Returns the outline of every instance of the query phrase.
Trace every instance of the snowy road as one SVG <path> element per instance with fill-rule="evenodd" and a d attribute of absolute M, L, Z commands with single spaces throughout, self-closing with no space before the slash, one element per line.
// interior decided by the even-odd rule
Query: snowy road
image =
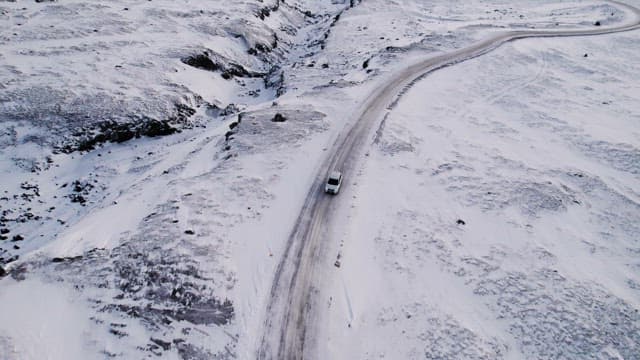
<path fill-rule="evenodd" d="M 314 311 L 317 301 L 314 277 L 324 270 L 319 267 L 327 240 L 323 235 L 331 214 L 332 204 L 341 199 L 323 194 L 323 183 L 328 172 L 333 169 L 343 170 L 346 179 L 345 186 L 349 186 L 356 165 L 363 153 L 364 145 L 373 130 L 383 118 L 388 109 L 407 87 L 424 76 L 437 70 L 490 52 L 505 43 L 519 39 L 541 37 L 564 37 L 598 35 L 640 29 L 640 10 L 620 2 L 610 1 L 634 14 L 633 21 L 617 27 L 600 27 L 589 30 L 544 31 L 540 30 L 512 31 L 497 34 L 485 40 L 453 52 L 428 59 L 413 65 L 398 73 L 366 98 L 359 111 L 360 115 L 348 131 L 338 139 L 318 174 L 287 242 L 284 254 L 277 268 L 271 290 L 262 337 L 258 350 L 258 359 L 304 359 L 314 358 L 311 331 L 318 320 Z"/>

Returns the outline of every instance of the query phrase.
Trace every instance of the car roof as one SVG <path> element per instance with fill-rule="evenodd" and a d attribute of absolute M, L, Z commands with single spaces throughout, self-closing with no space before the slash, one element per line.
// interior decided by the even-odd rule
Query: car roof
<path fill-rule="evenodd" d="M 339 171 L 332 171 L 329 176 L 331 178 L 337 179 L 340 178 L 341 174 Z"/>

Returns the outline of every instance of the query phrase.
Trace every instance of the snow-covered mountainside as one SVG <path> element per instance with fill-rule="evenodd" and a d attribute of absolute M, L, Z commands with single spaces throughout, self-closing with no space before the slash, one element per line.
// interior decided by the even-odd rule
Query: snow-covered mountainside
<path fill-rule="evenodd" d="M 135 135 L 164 135 L 173 131 L 174 127 L 194 126 L 192 116 L 196 109 L 204 105 L 212 116 L 236 112 L 239 107 L 259 103 L 274 97 L 274 92 L 283 92 L 280 65 L 288 61 L 298 44 L 297 34 L 307 26 L 319 31 L 327 26 L 324 18 L 342 9 L 344 5 L 324 8 L 283 5 L 277 0 L 272 2 L 252 1 L 237 1 L 225 3 L 208 1 L 114 1 L 107 4 L 82 1 L 19 1 L 2 5 L 3 32 L 0 44 L 3 48 L 0 75 L 3 79 L 0 115 L 7 121 L 35 123 L 45 131 L 42 141 L 66 151 L 88 150 L 105 141 L 125 142 Z"/>
<path fill-rule="evenodd" d="M 148 1 L 0 0 L 0 359 L 102 359 L 106 358 L 255 359 L 266 319 L 280 319 L 286 314 L 266 312 L 274 277 L 304 200 L 336 140 L 353 124 L 370 94 L 415 62 L 468 46 L 500 31 L 533 29 L 586 29 L 614 26 L 633 20 L 634 14 L 615 2 L 531 0 L 422 1 L 418 0 L 244 0 L 240 1 L 158 0 Z M 636 359 L 640 351 L 640 167 L 640 51 L 640 30 L 588 38 L 524 39 L 420 79 L 389 108 L 340 193 L 333 200 L 313 289 L 318 306 L 312 333 L 313 354 L 320 359 L 585 359 Z"/>

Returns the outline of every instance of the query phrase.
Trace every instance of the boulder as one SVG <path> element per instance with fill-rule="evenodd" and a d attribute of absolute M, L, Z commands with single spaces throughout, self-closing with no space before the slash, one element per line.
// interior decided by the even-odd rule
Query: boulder
<path fill-rule="evenodd" d="M 272 120 L 274 122 L 284 122 L 288 119 L 285 116 L 277 112 Z"/>

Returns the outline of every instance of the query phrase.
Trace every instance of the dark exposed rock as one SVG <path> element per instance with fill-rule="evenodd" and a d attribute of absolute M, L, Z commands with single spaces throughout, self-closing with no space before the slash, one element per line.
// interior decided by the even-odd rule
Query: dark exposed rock
<path fill-rule="evenodd" d="M 78 203 L 82 205 L 85 205 L 86 201 L 87 201 L 85 197 L 79 194 L 73 194 L 69 195 L 69 199 L 70 198 L 72 203 Z"/>
<path fill-rule="evenodd" d="M 182 59 L 182 62 L 193 67 L 205 70 L 212 71 L 216 71 L 222 69 L 221 65 L 216 63 L 205 53 L 201 54 L 193 55 Z"/>
<path fill-rule="evenodd" d="M 271 13 L 277 11 L 279 8 L 280 4 L 280 0 L 277 0 L 274 5 L 261 8 L 256 12 L 256 16 L 263 20 L 271 15 Z"/>
<path fill-rule="evenodd" d="M 186 64 L 203 70 L 212 71 L 220 71 L 223 78 L 229 80 L 235 77 L 244 78 L 260 78 L 265 76 L 265 73 L 247 70 L 244 66 L 227 59 L 217 54 L 211 54 L 207 51 L 200 54 L 193 55 L 183 58 L 182 62 Z M 256 44 L 254 51 L 266 52 L 270 52 L 272 47 L 277 46 L 277 39 L 271 45 L 271 47 L 261 44 Z"/>
<path fill-rule="evenodd" d="M 279 39 L 277 35 L 273 32 L 272 37 L 273 37 L 270 43 L 255 43 L 254 48 L 248 49 L 248 53 L 255 56 L 262 54 L 266 54 L 270 53 L 275 49 L 278 47 L 278 43 Z"/>
<path fill-rule="evenodd" d="M 235 134 L 235 132 L 231 131 L 227 131 L 225 134 L 225 141 L 228 141 L 233 138 L 231 136 Z"/>
<path fill-rule="evenodd" d="M 132 115 L 125 119 L 100 121 L 95 123 L 90 126 L 78 127 L 72 135 L 72 138 L 65 139 L 62 144 L 56 145 L 56 151 L 60 151 L 66 153 L 71 153 L 77 151 L 89 151 L 95 149 L 95 147 L 103 143 L 108 142 L 120 143 L 144 136 L 153 137 L 170 135 L 181 131 L 175 126 L 189 126 L 188 119 L 195 114 L 196 110 L 189 106 L 181 103 L 175 103 L 173 112 L 163 120 L 159 120 L 140 115 Z"/>
<path fill-rule="evenodd" d="M 6 272 L 3 267 L 0 266 L 0 278 L 4 277 L 5 275 L 6 277 Z"/>
<path fill-rule="evenodd" d="M 13 242 L 21 241 L 25 239 L 24 238 L 22 235 L 15 235 L 12 239 Z"/>
<path fill-rule="evenodd" d="M 284 71 L 281 67 L 277 66 L 273 66 L 269 71 L 264 77 L 264 84 L 266 88 L 271 88 L 276 89 L 276 96 L 280 97 L 286 92 L 285 81 L 285 76 Z"/>
<path fill-rule="evenodd" d="M 285 116 L 284 116 L 280 113 L 276 113 L 273 119 L 271 120 L 274 122 L 285 122 L 287 120 Z"/>
<path fill-rule="evenodd" d="M 55 257 L 50 260 L 54 263 L 70 262 L 79 260 L 83 259 L 83 256 L 81 255 L 77 255 L 79 256 L 69 257 Z"/>
<path fill-rule="evenodd" d="M 109 331 L 112 334 L 120 338 L 128 336 L 128 333 L 125 332 L 119 329 L 110 328 Z"/>
<path fill-rule="evenodd" d="M 150 338 L 150 341 L 161 347 L 164 351 L 168 351 L 171 347 L 171 342 L 164 341 L 160 339 L 152 338 Z"/>
<path fill-rule="evenodd" d="M 597 21 L 593 24 L 596 26 L 601 26 L 601 22 L 599 21 Z"/>
<path fill-rule="evenodd" d="M 88 181 L 75 180 L 72 184 L 72 188 L 70 189 L 74 192 L 66 196 L 71 200 L 72 203 L 78 203 L 84 206 L 87 201 L 87 197 L 95 186 Z"/>
<path fill-rule="evenodd" d="M 76 180 L 71 184 L 73 185 L 73 189 L 71 189 L 75 192 L 80 192 L 87 193 L 92 189 L 95 187 L 89 182 L 85 181 Z"/>
<path fill-rule="evenodd" d="M 456 223 L 459 225 L 466 225 L 466 222 L 464 220 L 460 219 L 458 219 Z"/>
<path fill-rule="evenodd" d="M 391 53 L 406 53 L 409 49 L 410 48 L 406 47 L 390 46 L 386 46 L 388 47 L 385 47 L 385 51 Z"/>
<path fill-rule="evenodd" d="M 76 146 L 69 145 L 62 149 L 65 152 L 70 153 L 76 151 L 89 151 L 94 149 L 97 145 L 108 142 L 121 143 L 143 136 L 154 137 L 170 135 L 178 132 L 178 129 L 172 126 L 169 122 L 175 122 L 181 118 L 173 117 L 168 120 L 158 120 L 147 118 L 140 121 L 120 123 L 115 121 L 105 121 L 98 124 L 97 134 L 87 136 L 80 140 Z"/>
<path fill-rule="evenodd" d="M 19 258 L 19 256 L 18 255 L 14 255 L 7 258 L 1 257 L 0 258 L 0 264 L 8 264 L 18 260 Z M 5 252 L 6 254 L 6 251 Z"/>
<path fill-rule="evenodd" d="M 263 20 L 271 15 L 271 9 L 267 7 L 266 7 L 258 10 L 256 16 Z"/>
<path fill-rule="evenodd" d="M 206 111 L 209 116 L 214 117 L 225 117 L 229 115 L 237 113 L 237 112 L 241 110 L 235 104 L 231 103 L 230 103 L 223 109 L 214 104 L 207 104 L 207 108 Z"/>
<path fill-rule="evenodd" d="M 38 185 L 29 184 L 28 182 L 22 182 L 20 186 L 22 190 L 32 191 L 34 196 L 40 196 L 39 189 Z"/>
<path fill-rule="evenodd" d="M 238 64 L 229 64 L 227 68 L 223 71 L 221 75 L 224 79 L 228 80 L 234 77 L 238 77 L 242 78 L 247 77 L 259 77 L 263 76 L 263 74 L 251 72 L 247 71 L 244 67 Z"/>
<path fill-rule="evenodd" d="M 196 113 L 196 110 L 189 106 L 185 104 L 179 103 L 175 103 L 175 114 L 169 117 L 167 121 L 177 123 L 184 122 Z"/>
<path fill-rule="evenodd" d="M 187 231 L 186 229 L 184 233 L 188 235 L 194 235 L 195 233 L 193 230 L 189 229 Z"/>
<path fill-rule="evenodd" d="M 177 129 L 173 127 L 166 121 L 150 120 L 142 125 L 140 129 L 139 134 L 143 136 L 153 137 L 170 135 L 176 133 Z"/>
<path fill-rule="evenodd" d="M 227 116 L 236 113 L 241 110 L 234 104 L 232 103 L 227 106 L 220 112 L 220 116 Z"/>

